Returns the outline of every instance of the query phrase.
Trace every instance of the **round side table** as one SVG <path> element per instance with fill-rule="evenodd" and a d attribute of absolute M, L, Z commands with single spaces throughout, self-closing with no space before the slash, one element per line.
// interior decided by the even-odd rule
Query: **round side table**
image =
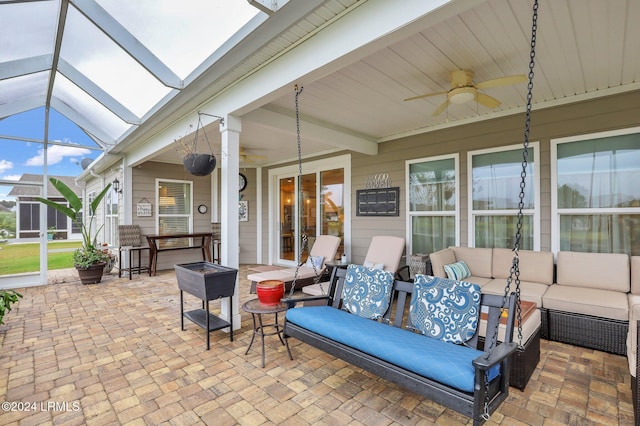
<path fill-rule="evenodd" d="M 262 369 L 265 365 L 265 350 L 264 337 L 270 335 L 277 335 L 283 345 L 285 345 L 282 336 L 282 327 L 278 321 L 278 313 L 283 312 L 287 310 L 287 305 L 283 303 L 272 306 L 264 305 L 257 299 L 253 299 L 246 302 L 242 305 L 242 310 L 252 314 L 253 328 L 253 333 L 248 347 L 245 353 L 245 356 L 249 352 L 256 336 L 259 335 L 261 339 L 262 349 Z M 275 314 L 275 319 L 274 323 L 264 324 L 262 320 L 262 314 Z M 269 326 L 274 330 L 267 332 L 263 331 Z M 290 353 L 289 351 L 289 358 L 293 359 Z"/>

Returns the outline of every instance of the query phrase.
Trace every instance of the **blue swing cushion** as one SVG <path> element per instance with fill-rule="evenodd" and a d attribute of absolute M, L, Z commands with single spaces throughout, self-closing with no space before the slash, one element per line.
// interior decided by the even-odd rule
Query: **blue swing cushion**
<path fill-rule="evenodd" d="M 413 326 L 424 335 L 449 343 L 462 344 L 474 336 L 478 323 L 480 312 L 481 291 L 479 286 L 472 283 L 417 274 L 414 283 L 415 287 L 411 299 L 409 316 Z"/>
<path fill-rule="evenodd" d="M 371 269 L 360 265 L 350 264 L 347 268 L 347 272 L 345 278 L 342 297 L 343 301 L 343 309 L 351 313 L 365 318 L 377 320 L 382 317 L 389 307 L 394 278 L 393 274 L 387 271 Z"/>

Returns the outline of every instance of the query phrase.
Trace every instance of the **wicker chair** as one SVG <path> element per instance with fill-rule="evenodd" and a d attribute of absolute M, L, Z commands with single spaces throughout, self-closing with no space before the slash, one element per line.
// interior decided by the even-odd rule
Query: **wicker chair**
<path fill-rule="evenodd" d="M 143 264 L 142 259 L 142 251 L 149 250 L 149 246 L 142 246 L 142 237 L 139 225 L 119 225 L 118 229 L 119 235 L 119 277 L 122 277 L 123 265 L 123 261 L 122 252 L 128 252 L 128 263 L 126 269 L 129 274 L 129 278 L 131 281 L 133 273 L 138 273 L 149 272 L 148 256 L 146 257 L 147 261 L 146 265 Z M 134 265 L 134 253 L 137 253 L 137 265 Z"/>

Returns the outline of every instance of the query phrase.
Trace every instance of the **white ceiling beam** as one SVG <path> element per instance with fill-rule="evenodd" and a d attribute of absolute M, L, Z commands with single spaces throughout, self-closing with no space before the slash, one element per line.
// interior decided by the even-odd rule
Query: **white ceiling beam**
<path fill-rule="evenodd" d="M 97 144 L 104 148 L 106 148 L 115 144 L 115 140 L 93 123 L 87 119 L 84 115 L 78 113 L 63 102 L 54 97 L 50 101 L 51 107 L 69 119 L 81 128 L 95 136 L 95 140 Z"/>
<path fill-rule="evenodd" d="M 44 94 L 35 96 L 22 98 L 0 106 L 0 119 L 13 115 L 32 110 L 40 107 L 45 103 L 46 97 Z"/>
<path fill-rule="evenodd" d="M 249 4 L 250 4 L 266 14 L 271 15 L 277 11 L 285 4 L 289 1 L 287 0 L 247 0 Z"/>
<path fill-rule="evenodd" d="M 377 155 L 378 151 L 378 145 L 376 142 L 343 132 L 339 130 L 308 121 L 300 120 L 300 125 L 304 130 L 304 137 L 305 141 L 316 141 L 326 145 L 330 145 L 342 149 L 350 150 L 369 155 Z M 244 116 L 243 120 L 251 121 L 265 127 L 279 131 L 285 129 L 296 129 L 296 122 L 295 118 L 281 113 L 262 108 L 260 108 Z"/>
<path fill-rule="evenodd" d="M 51 54 L 46 54 L 22 59 L 4 62 L 0 63 L 0 80 L 47 71 L 51 68 L 53 57 Z"/>
<path fill-rule="evenodd" d="M 148 49 L 123 26 L 104 9 L 93 0 L 70 0 L 70 2 L 75 7 L 88 19 L 92 22 L 142 66 L 166 86 L 179 89 L 183 88 L 183 82 L 175 73 L 154 54 Z"/>
<path fill-rule="evenodd" d="M 58 71 L 93 98 L 112 112 L 128 124 L 139 125 L 141 121 L 135 114 L 114 98 L 107 92 L 62 58 L 59 58 Z"/>

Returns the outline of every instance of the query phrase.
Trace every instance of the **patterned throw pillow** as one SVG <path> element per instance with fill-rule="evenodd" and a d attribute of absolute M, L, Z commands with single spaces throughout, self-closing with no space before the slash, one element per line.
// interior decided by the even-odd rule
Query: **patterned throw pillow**
<path fill-rule="evenodd" d="M 410 311 L 410 318 L 415 328 L 423 334 L 447 342 L 458 344 L 463 343 L 473 337 L 479 320 L 481 292 L 479 286 L 472 283 L 456 281 L 443 278 L 424 275 L 416 275 L 414 285 L 414 291 L 411 298 Z"/>
<path fill-rule="evenodd" d="M 322 268 L 323 264 L 324 257 L 322 256 L 309 256 L 306 261 L 305 266 L 306 266 L 310 268 L 314 268 L 314 265 L 316 270 L 320 270 Z"/>
<path fill-rule="evenodd" d="M 363 264 L 364 267 L 371 269 L 379 270 L 383 270 L 384 268 L 384 264 L 382 263 L 374 263 L 369 261 L 365 261 Z"/>
<path fill-rule="evenodd" d="M 471 276 L 471 272 L 467 265 L 464 261 L 459 261 L 452 264 L 444 265 L 444 269 L 446 274 L 449 279 L 458 281 L 470 276 Z"/>
<path fill-rule="evenodd" d="M 359 265 L 350 264 L 348 266 L 343 288 L 343 308 L 349 312 L 365 318 L 374 319 L 380 319 L 388 309 L 394 280 L 393 274 L 387 271 L 370 269 Z"/>

